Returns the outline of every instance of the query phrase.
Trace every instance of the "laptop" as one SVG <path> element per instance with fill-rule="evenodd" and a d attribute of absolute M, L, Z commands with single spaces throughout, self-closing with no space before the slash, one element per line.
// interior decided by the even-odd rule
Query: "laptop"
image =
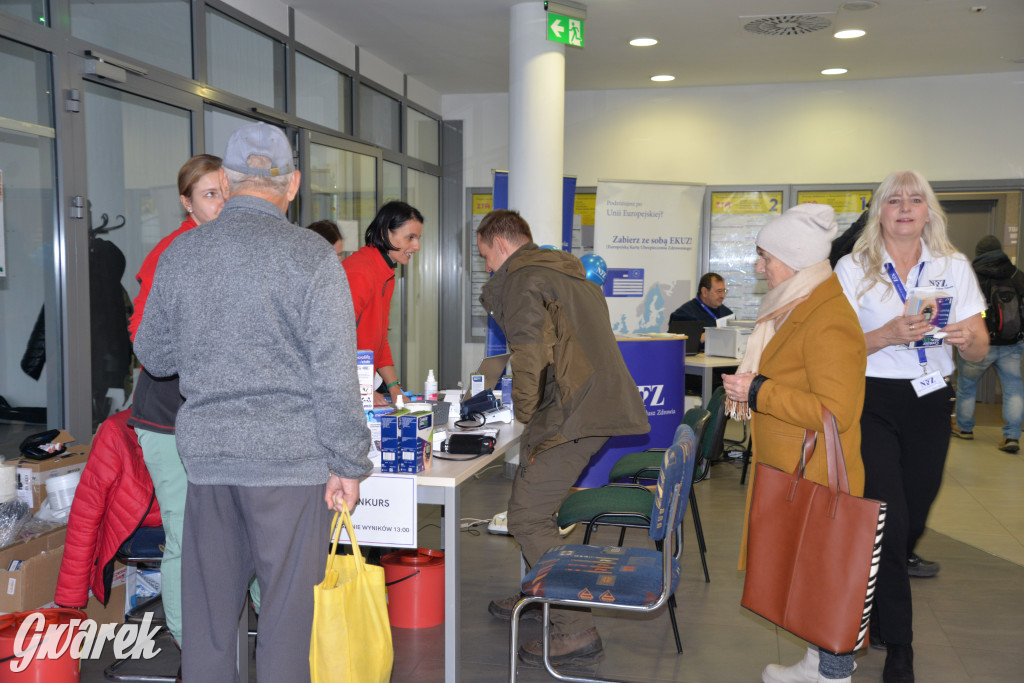
<path fill-rule="evenodd" d="M 669 321 L 668 332 L 672 334 L 683 334 L 687 336 L 686 342 L 685 353 L 688 356 L 695 355 L 701 352 L 701 338 L 704 333 L 705 328 L 712 325 L 702 321 Z"/>
<path fill-rule="evenodd" d="M 484 389 L 496 389 L 508 363 L 511 353 L 506 353 L 493 356 L 485 357 L 481 362 L 477 370 L 474 374 L 484 375 Z M 466 382 L 463 387 L 466 392 L 470 392 L 471 382 Z"/>

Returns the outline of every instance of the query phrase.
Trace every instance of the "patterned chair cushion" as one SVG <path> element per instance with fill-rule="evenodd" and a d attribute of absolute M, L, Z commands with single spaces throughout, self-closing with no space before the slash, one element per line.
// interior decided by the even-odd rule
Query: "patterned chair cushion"
<path fill-rule="evenodd" d="M 613 604 L 629 606 L 643 606 L 656 602 L 662 591 L 662 554 L 656 550 L 627 547 L 604 547 L 585 545 L 561 545 L 550 548 L 534 566 L 522 583 L 522 592 L 529 596 L 582 600 L 599 604 Z M 676 587 L 680 573 L 679 563 L 672 559 L 672 591 Z"/>

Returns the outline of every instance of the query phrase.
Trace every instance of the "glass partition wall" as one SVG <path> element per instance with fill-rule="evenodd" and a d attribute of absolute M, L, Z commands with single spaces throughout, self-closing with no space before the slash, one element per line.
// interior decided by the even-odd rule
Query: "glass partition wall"
<path fill-rule="evenodd" d="M 297 41 L 293 29 L 273 28 L 220 0 L 149 0 L 145 3 L 17 0 L 0 3 L 0 188 L 0 455 L 14 455 L 24 434 L 62 426 L 87 442 L 99 421 L 129 404 L 138 367 L 130 352 L 126 323 L 138 288 L 135 278 L 144 257 L 160 239 L 177 228 L 183 217 L 176 189 L 177 170 L 190 155 L 205 152 L 221 155 L 230 134 L 240 125 L 259 120 L 281 127 L 294 142 L 304 184 L 289 216 L 302 226 L 321 218 L 339 222 L 348 252 L 359 249 L 367 225 L 385 200 L 406 199 L 427 217 L 423 248 L 411 266 L 398 272 L 391 336 L 401 381 L 415 389 L 430 368 L 438 372 L 437 257 L 440 156 L 437 152 L 440 120 L 403 96 Z"/>
<path fill-rule="evenodd" d="M 0 79 L 6 94 L 0 101 L 0 454 L 15 453 L 23 437 L 62 422 L 63 379 L 61 345 L 61 302 L 57 294 L 57 263 L 60 256 L 55 219 L 55 136 L 49 54 L 0 38 Z"/>
<path fill-rule="evenodd" d="M 191 155 L 190 112 L 98 85 L 90 82 L 85 88 L 88 105 L 85 120 L 89 200 L 86 207 L 88 224 L 90 328 L 93 430 L 106 416 L 129 407 L 135 371 L 127 323 L 139 287 L 136 276 L 146 255 L 160 240 L 179 226 L 185 216 L 177 192 L 177 174 L 180 167 Z"/>

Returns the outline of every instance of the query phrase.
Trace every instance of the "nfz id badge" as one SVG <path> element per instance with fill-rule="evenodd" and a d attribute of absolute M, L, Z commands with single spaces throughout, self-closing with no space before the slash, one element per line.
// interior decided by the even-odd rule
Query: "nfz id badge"
<path fill-rule="evenodd" d="M 911 380 L 912 385 L 917 396 L 921 397 L 934 392 L 946 386 L 945 380 L 939 371 L 933 371 L 915 379 Z"/>

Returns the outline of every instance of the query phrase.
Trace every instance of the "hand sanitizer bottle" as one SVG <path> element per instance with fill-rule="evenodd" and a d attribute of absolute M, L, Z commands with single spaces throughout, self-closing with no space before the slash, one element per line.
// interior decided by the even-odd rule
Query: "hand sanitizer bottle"
<path fill-rule="evenodd" d="M 438 393 L 437 384 L 433 371 L 433 369 L 430 369 L 426 380 L 424 384 L 424 400 L 429 401 L 436 401 Z"/>

